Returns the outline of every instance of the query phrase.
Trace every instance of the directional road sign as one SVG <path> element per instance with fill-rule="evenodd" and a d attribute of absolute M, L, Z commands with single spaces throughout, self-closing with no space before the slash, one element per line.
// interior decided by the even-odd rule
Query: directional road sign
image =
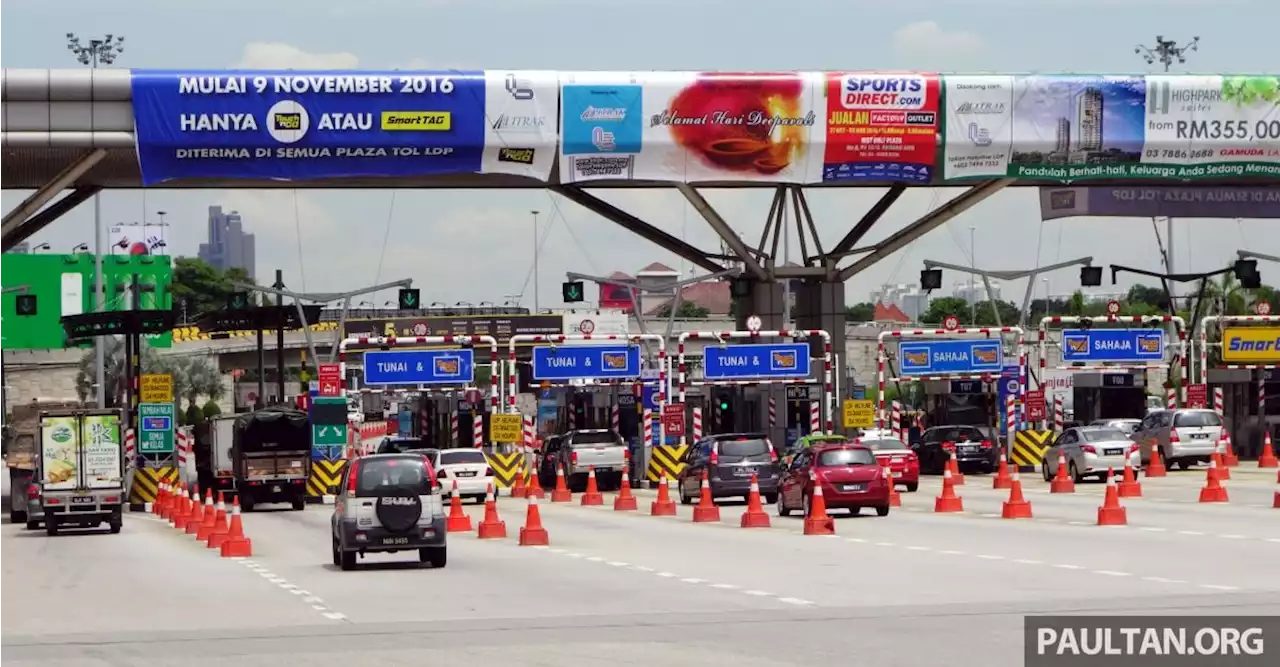
<path fill-rule="evenodd" d="M 810 349 L 807 343 L 790 343 L 786 344 L 748 344 L 704 347 L 704 375 L 707 380 L 724 379 L 802 377 L 807 377 L 810 372 Z"/>
<path fill-rule="evenodd" d="M 597 345 L 563 346 L 542 346 L 533 348 L 533 376 L 535 380 L 558 380 L 600 378 L 623 379 L 637 378 L 641 377 L 640 348 L 635 345 Z"/>
<path fill-rule="evenodd" d="M 346 425 L 329 425 L 313 424 L 313 439 L 312 443 L 314 447 L 345 445 L 347 441 Z"/>
<path fill-rule="evenodd" d="M 140 403 L 139 408 L 139 413 L 140 436 L 138 440 L 138 451 L 143 454 L 170 454 L 174 452 L 174 405 L 171 401 L 163 403 Z"/>
<path fill-rule="evenodd" d="M 364 357 L 365 383 L 371 385 L 410 384 L 468 384 L 474 381 L 474 350 L 466 349 L 448 350 L 399 350 L 366 352 Z"/>
<path fill-rule="evenodd" d="M 1132 362 L 1163 361 L 1165 346 L 1164 331 L 1157 329 L 1076 329 L 1062 331 L 1062 359 L 1066 362 Z"/>
<path fill-rule="evenodd" d="M 935 375 L 989 373 L 1000 373 L 1003 367 L 1003 355 L 1000 340 L 936 340 L 901 343 L 899 347 L 899 370 L 902 375 Z"/>

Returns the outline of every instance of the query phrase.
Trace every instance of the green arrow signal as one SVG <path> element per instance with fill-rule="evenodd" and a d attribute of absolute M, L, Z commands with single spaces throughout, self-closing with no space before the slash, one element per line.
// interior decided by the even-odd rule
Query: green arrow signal
<path fill-rule="evenodd" d="M 572 298 L 577 298 L 579 294 L 578 289 L 576 285 L 571 285 L 568 290 L 568 296 Z"/>
<path fill-rule="evenodd" d="M 413 305 L 416 300 L 415 296 L 411 293 L 407 293 L 405 299 L 405 303 L 408 305 Z"/>

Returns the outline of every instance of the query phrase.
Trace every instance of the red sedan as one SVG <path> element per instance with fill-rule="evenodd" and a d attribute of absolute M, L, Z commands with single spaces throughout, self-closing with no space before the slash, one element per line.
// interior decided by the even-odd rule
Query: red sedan
<path fill-rule="evenodd" d="M 801 510 L 808 516 L 815 482 L 821 485 L 823 495 L 827 509 L 844 508 L 855 515 L 864 507 L 875 507 L 878 516 L 886 516 L 889 512 L 889 484 L 872 449 L 861 445 L 839 444 L 816 446 L 799 454 L 785 472 L 780 485 L 777 504 L 778 515 L 786 517 L 796 510 Z"/>
<path fill-rule="evenodd" d="M 907 492 L 916 492 L 919 486 L 920 466 L 918 456 L 909 447 L 898 440 L 892 439 L 876 439 L 874 440 L 864 440 L 861 444 L 871 449 L 882 468 L 890 468 L 895 485 L 905 485 Z"/>

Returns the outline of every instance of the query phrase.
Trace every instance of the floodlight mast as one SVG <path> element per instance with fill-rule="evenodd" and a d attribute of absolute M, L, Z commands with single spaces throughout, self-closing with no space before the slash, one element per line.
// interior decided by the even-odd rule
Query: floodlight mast
<path fill-rule="evenodd" d="M 319 358 L 309 324 L 306 319 L 301 301 L 310 301 L 316 303 L 325 303 L 342 300 L 343 304 L 340 314 L 335 340 L 330 352 L 330 362 L 336 362 L 338 355 L 338 343 L 344 336 L 346 318 L 353 298 L 393 288 L 411 288 L 413 279 L 403 279 L 392 282 L 340 293 L 299 293 L 284 289 L 261 286 L 244 283 L 232 283 L 236 289 L 292 298 L 297 309 L 309 352 L 318 364 Z"/>
<path fill-rule="evenodd" d="M 664 336 L 669 338 L 672 334 L 676 312 L 681 305 L 683 288 L 693 284 L 740 276 L 744 271 L 743 267 L 736 266 L 728 269 L 674 282 L 654 285 L 642 285 L 633 279 L 625 280 L 590 275 L 574 272 L 566 272 L 566 280 L 571 281 L 586 281 L 620 287 L 628 289 L 633 308 L 642 334 L 649 334 L 637 294 L 641 292 L 674 292 Z"/>
<path fill-rule="evenodd" d="M 926 269 L 939 268 L 967 273 L 981 277 L 995 318 L 996 326 L 1003 326 L 990 284 L 990 278 L 1006 280 L 1028 279 L 1028 285 L 1025 292 L 1019 319 L 1020 326 L 1024 326 L 1028 323 L 1030 304 L 1034 292 L 1035 280 L 1040 274 L 1074 266 L 1092 266 L 1093 257 L 1089 256 L 1026 270 L 988 270 L 930 260 L 923 261 Z"/>

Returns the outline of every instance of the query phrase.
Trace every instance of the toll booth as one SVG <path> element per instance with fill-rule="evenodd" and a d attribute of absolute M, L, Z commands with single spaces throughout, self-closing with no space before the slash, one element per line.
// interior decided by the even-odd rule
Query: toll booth
<path fill-rule="evenodd" d="M 1274 441 L 1280 440 L 1280 369 L 1272 368 L 1251 369 L 1239 368 L 1209 368 L 1207 374 L 1207 391 L 1210 398 L 1209 407 L 1219 409 L 1224 426 L 1230 435 L 1235 453 L 1246 458 L 1255 458 L 1260 453 L 1264 433 L 1269 430 Z"/>
<path fill-rule="evenodd" d="M 1073 374 L 1074 421 L 1085 424 L 1102 419 L 1143 419 L 1147 410 L 1146 372 L 1138 370 L 1110 372 L 1087 372 Z"/>
<path fill-rule="evenodd" d="M 980 379 L 961 379 L 957 380 L 933 380 L 924 382 L 925 398 L 925 412 L 927 423 L 931 425 L 960 425 L 999 429 L 1001 411 L 997 401 L 998 387 L 996 381 L 984 381 Z"/>

